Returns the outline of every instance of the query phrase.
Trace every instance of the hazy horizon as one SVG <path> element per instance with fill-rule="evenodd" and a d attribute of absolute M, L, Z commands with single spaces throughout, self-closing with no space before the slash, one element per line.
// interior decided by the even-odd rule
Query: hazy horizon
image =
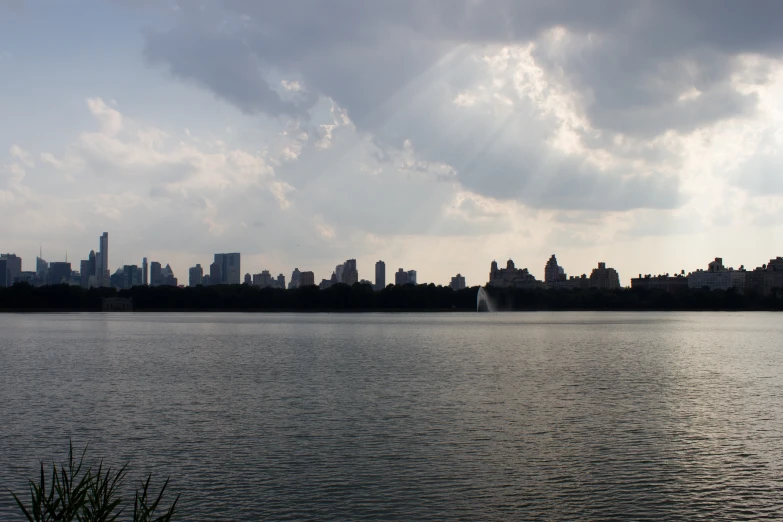
<path fill-rule="evenodd" d="M 243 273 L 283 273 L 288 281 L 294 267 L 315 272 L 317 283 L 348 258 L 356 258 L 360 278 L 374 280 L 374 262 L 384 260 L 388 284 L 399 267 L 417 270 L 419 281 L 446 285 L 459 271 L 469 286 L 486 284 L 492 260 L 502 265 L 510 258 L 542 280 L 546 261 L 553 252 L 568 275 L 588 274 L 601 261 L 618 270 L 623 286 L 639 273 L 690 272 L 721 256 L 727 266 L 754 268 L 783 253 L 775 243 L 783 236 L 783 161 L 778 151 L 783 143 L 783 2 L 551 1 L 315 1 L 85 2 L 74 4 L 16 0 L 0 0 L 0 206 L 6 217 L 0 249 L 23 257 L 23 270 L 32 270 L 40 246 L 47 261 L 70 260 L 74 267 L 98 246 L 98 235 L 108 230 L 110 270 L 147 259 L 171 265 L 180 283 L 187 283 L 189 266 L 208 267 L 216 252 L 241 252 Z"/>

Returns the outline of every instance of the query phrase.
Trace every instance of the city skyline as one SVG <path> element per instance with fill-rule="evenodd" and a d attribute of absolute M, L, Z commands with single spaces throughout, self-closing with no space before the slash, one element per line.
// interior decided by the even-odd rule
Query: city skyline
<path fill-rule="evenodd" d="M 541 261 L 555 252 L 570 274 L 589 273 L 601 260 L 618 270 L 623 287 L 638 273 L 690 271 L 719 256 L 732 266 L 758 267 L 777 255 L 774 241 L 783 237 L 783 188 L 778 151 L 783 141 L 783 69 L 781 37 L 775 23 L 783 9 L 779 2 L 755 2 L 753 10 L 728 1 L 707 9 L 700 3 L 656 2 L 590 6 L 564 0 L 528 5 L 508 1 L 431 3 L 381 2 L 383 8 L 368 11 L 350 3 L 311 5 L 308 14 L 289 4 L 205 1 L 197 7 L 165 1 L 141 4 L 88 2 L 70 6 L 35 1 L 0 3 L 0 74 L 6 80 L 0 114 L 9 125 L 0 127 L 0 207 L 14 222 L 4 228 L 2 249 L 33 260 L 42 244 L 47 260 L 77 262 L 95 246 L 93 228 L 111 231 L 111 267 L 141 263 L 141 257 L 166 260 L 182 282 L 198 262 L 207 271 L 214 252 L 242 252 L 243 265 L 287 274 L 293 266 L 327 279 L 337 263 L 351 255 L 367 277 L 378 258 L 388 262 L 387 279 L 400 267 L 416 267 L 419 280 L 445 284 L 459 272 L 472 284 L 486 278 L 488 258 L 503 264 L 509 257 L 541 278 Z M 306 32 L 308 16 L 323 21 L 324 31 Z M 357 49 L 351 60 L 341 60 L 342 49 Z M 207 36 L 216 32 L 226 39 L 221 45 Z"/>
<path fill-rule="evenodd" d="M 467 285 L 465 277 L 459 272 L 446 283 L 419 280 L 417 269 L 400 268 L 391 274 L 393 283 L 387 282 L 386 263 L 382 260 L 375 262 L 372 280 L 360 276 L 356 259 L 352 258 L 337 265 L 329 277 L 318 280 L 317 274 L 311 270 L 300 271 L 296 266 L 287 285 L 284 272 L 274 276 L 268 268 L 263 268 L 260 273 L 244 270 L 241 264 L 241 253 L 215 253 L 207 271 L 198 263 L 188 269 L 185 277 L 178 278 L 170 265 L 143 257 L 141 264 L 123 264 L 112 272 L 109 254 L 109 232 L 104 232 L 98 237 L 99 247 L 97 254 L 93 249 L 76 267 L 70 262 L 48 261 L 42 258 L 42 246 L 35 261 L 35 270 L 25 270 L 22 257 L 10 252 L 0 255 L 0 286 L 8 286 L 17 280 L 33 282 L 38 285 L 67 283 L 86 287 L 103 287 L 128 288 L 139 285 L 164 286 L 191 286 L 223 284 L 237 285 L 242 283 L 256 286 L 289 289 L 313 284 L 324 290 L 337 283 L 352 285 L 359 282 L 369 284 L 377 291 L 389 284 L 399 285 L 432 283 L 457 290 L 469 286 L 488 286 L 521 288 L 582 289 L 599 288 L 608 290 L 635 287 L 661 288 L 671 291 L 684 287 L 726 289 L 731 287 L 756 289 L 764 293 L 783 284 L 783 258 L 777 256 L 755 267 L 724 265 L 722 257 L 716 257 L 704 267 L 685 270 L 648 272 L 629 276 L 630 284 L 623 284 L 616 269 L 601 261 L 588 273 L 569 276 L 554 253 L 546 261 L 540 278 L 526 267 L 518 267 L 510 257 L 502 269 L 496 259 L 491 262 L 489 275 L 486 281 Z"/>

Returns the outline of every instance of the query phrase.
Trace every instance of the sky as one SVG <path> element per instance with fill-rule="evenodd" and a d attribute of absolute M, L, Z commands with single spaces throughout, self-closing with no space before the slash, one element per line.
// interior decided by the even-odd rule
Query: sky
<path fill-rule="evenodd" d="M 187 269 L 199 262 L 206 270 L 215 252 L 241 252 L 243 273 L 313 271 L 318 282 L 347 258 L 356 258 L 360 277 L 373 280 L 376 260 L 386 261 L 388 283 L 398 268 L 417 270 L 419 281 L 446 285 L 459 272 L 470 285 L 486 284 L 491 261 L 511 259 L 541 279 L 548 256 L 555 254 L 568 275 L 588 274 L 601 261 L 618 270 L 623 285 L 638 274 L 690 272 L 721 256 L 727 266 L 754 268 L 783 253 L 783 1 L 544 0 L 358 0 L 46 1 L 0 0 L 0 249 L 23 257 L 23 270 L 32 270 L 40 248 L 48 261 L 85 259 L 103 231 L 109 232 L 111 271 L 124 264 L 141 264 L 142 257 L 170 264 L 179 280 L 187 284 Z"/>

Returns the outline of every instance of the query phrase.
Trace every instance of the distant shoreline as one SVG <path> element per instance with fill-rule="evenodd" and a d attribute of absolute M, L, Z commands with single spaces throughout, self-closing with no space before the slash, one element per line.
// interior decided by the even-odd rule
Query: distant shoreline
<path fill-rule="evenodd" d="M 356 314 L 397 314 L 410 313 L 421 314 L 454 313 L 479 314 L 498 314 L 534 313 L 547 312 L 553 313 L 570 312 L 629 312 L 636 313 L 659 312 L 673 313 L 682 312 L 761 312 L 768 313 L 773 312 L 780 313 L 782 310 L 770 309 L 707 309 L 632 309 L 610 308 L 538 309 L 510 310 L 499 310 L 491 312 L 479 312 L 475 310 L 461 309 L 362 309 L 260 309 L 253 308 L 245 309 L 216 308 L 206 309 L 173 308 L 169 309 L 143 309 L 124 311 L 104 311 L 97 309 L 44 308 L 46 309 L 0 309 L 0 314 L 17 314 L 21 315 L 38 314 L 101 314 L 121 315 L 134 314 L 189 313 L 231 313 L 254 314 L 339 314 L 343 315 Z"/>

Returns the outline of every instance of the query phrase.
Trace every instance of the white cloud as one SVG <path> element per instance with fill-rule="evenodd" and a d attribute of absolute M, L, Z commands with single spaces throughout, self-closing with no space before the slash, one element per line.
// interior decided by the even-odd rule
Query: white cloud
<path fill-rule="evenodd" d="M 122 116 L 117 110 L 110 107 L 100 98 L 90 98 L 86 101 L 92 114 L 101 122 L 102 132 L 110 136 L 117 134 L 123 128 L 123 121 Z"/>
<path fill-rule="evenodd" d="M 12 158 L 20 162 L 29 167 L 33 167 L 34 163 L 30 154 L 14 143 L 11 147 L 9 152 Z"/>

